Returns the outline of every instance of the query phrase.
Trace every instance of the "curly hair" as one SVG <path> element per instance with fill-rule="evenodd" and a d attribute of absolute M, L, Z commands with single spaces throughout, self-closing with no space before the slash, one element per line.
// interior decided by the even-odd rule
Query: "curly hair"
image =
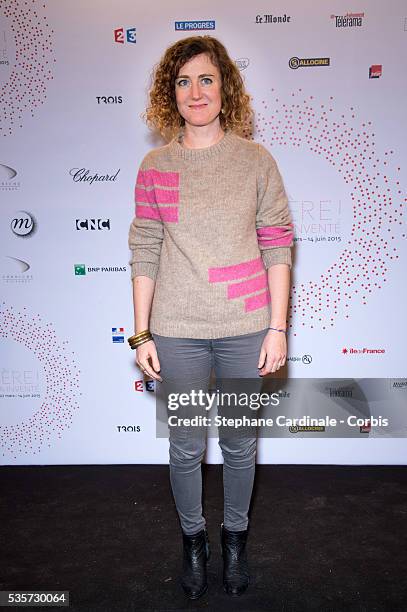
<path fill-rule="evenodd" d="M 250 130 L 253 113 L 250 101 L 250 96 L 246 93 L 242 77 L 236 65 L 230 58 L 226 49 L 222 43 L 213 37 L 206 35 L 185 38 L 176 42 L 167 49 L 159 62 L 155 67 L 152 74 L 152 84 L 149 91 L 149 103 L 142 117 L 150 128 L 158 130 L 165 139 L 170 140 L 186 123 L 178 111 L 175 94 L 175 81 L 178 74 L 183 65 L 195 56 L 204 52 L 221 73 L 221 88 L 222 110 L 219 116 L 221 127 L 225 130 L 231 130 L 238 133 L 247 134 Z"/>

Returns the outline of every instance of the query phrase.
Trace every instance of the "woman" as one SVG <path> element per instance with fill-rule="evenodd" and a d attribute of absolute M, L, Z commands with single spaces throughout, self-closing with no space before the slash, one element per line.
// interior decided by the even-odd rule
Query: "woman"
<path fill-rule="evenodd" d="M 252 112 L 239 71 L 220 42 L 209 35 L 181 39 L 168 48 L 155 70 L 146 117 L 149 125 L 159 130 L 170 142 L 146 154 L 138 172 L 136 190 L 136 213 L 129 230 L 136 334 L 129 339 L 129 345 L 137 350 L 137 363 L 144 373 L 163 384 L 208 388 L 212 365 L 218 379 L 259 378 L 282 367 L 286 358 L 286 322 L 291 261 L 292 227 L 285 191 L 275 160 L 263 146 L 239 136 L 248 127 Z M 201 463 L 205 450 L 205 428 L 170 427 L 170 480 L 182 530 L 184 556 L 181 585 L 189 599 L 197 599 L 207 590 L 206 563 L 209 556 L 209 545 L 202 505 Z M 248 530 L 248 514 L 254 479 L 256 444 L 255 434 L 230 436 L 219 432 L 219 442 L 224 460 L 223 474 L 225 501 L 221 536 L 224 588 L 229 595 L 241 595 L 249 585 L 246 545 Z"/>

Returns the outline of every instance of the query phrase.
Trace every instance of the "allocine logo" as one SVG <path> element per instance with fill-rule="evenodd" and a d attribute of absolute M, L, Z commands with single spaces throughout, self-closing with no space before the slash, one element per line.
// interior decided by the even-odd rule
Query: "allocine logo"
<path fill-rule="evenodd" d="M 315 426 L 317 425 L 311 426 L 304 426 L 294 425 L 296 426 L 291 426 L 288 428 L 290 433 L 299 433 L 310 432 L 308 433 L 317 432 L 325 432 L 325 426 Z"/>
<path fill-rule="evenodd" d="M 198 21 L 175 21 L 175 30 L 182 31 L 210 30 L 215 30 L 215 20 L 211 20 L 203 21 L 205 20 Z"/>
<path fill-rule="evenodd" d="M 74 264 L 74 275 L 86 275 L 87 273 L 122 272 L 126 272 L 127 270 L 126 266 L 87 266 L 84 264 Z"/>
<path fill-rule="evenodd" d="M 331 19 L 335 20 L 335 27 L 360 27 L 363 25 L 363 21 L 362 21 L 365 16 L 364 12 L 356 13 L 347 12 L 345 15 L 335 15 L 331 14 Z"/>
<path fill-rule="evenodd" d="M 291 57 L 289 61 L 289 67 L 292 69 L 296 69 L 304 67 L 313 67 L 326 66 L 330 66 L 330 57 L 309 58 L 305 58 Z"/>
<path fill-rule="evenodd" d="M 291 19 L 291 16 L 285 14 L 283 15 L 263 14 L 265 15 L 256 15 L 255 22 L 257 24 L 268 24 L 285 23 L 289 23 Z"/>

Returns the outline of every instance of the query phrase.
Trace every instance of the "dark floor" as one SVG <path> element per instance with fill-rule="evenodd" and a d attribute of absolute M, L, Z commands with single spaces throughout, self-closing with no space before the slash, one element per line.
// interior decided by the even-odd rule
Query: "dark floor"
<path fill-rule="evenodd" d="M 178 582 L 181 559 L 181 538 L 168 478 L 168 466 L 124 465 L 120 466 L 59 466 L 1 467 L 2 514 L 0 523 L 2 562 L 0 590 L 70 590 L 71 611 L 139 611 L 218 610 L 291 612 L 314 610 L 329 611 L 407 611 L 407 468 L 398 466 L 257 466 L 254 496 L 251 510 L 248 549 L 252 583 L 245 595 L 232 599 L 223 592 L 221 585 L 221 559 L 219 547 L 219 526 L 222 519 L 222 465 L 203 466 L 205 511 L 212 550 L 209 566 L 209 591 L 197 603 L 186 600 Z"/>

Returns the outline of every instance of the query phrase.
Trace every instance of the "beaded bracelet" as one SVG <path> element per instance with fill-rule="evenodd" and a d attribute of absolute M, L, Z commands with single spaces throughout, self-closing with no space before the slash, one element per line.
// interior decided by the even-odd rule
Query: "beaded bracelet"
<path fill-rule="evenodd" d="M 284 333 L 286 333 L 286 330 L 284 329 L 279 329 L 271 327 L 268 328 L 268 329 L 279 332 Z"/>

